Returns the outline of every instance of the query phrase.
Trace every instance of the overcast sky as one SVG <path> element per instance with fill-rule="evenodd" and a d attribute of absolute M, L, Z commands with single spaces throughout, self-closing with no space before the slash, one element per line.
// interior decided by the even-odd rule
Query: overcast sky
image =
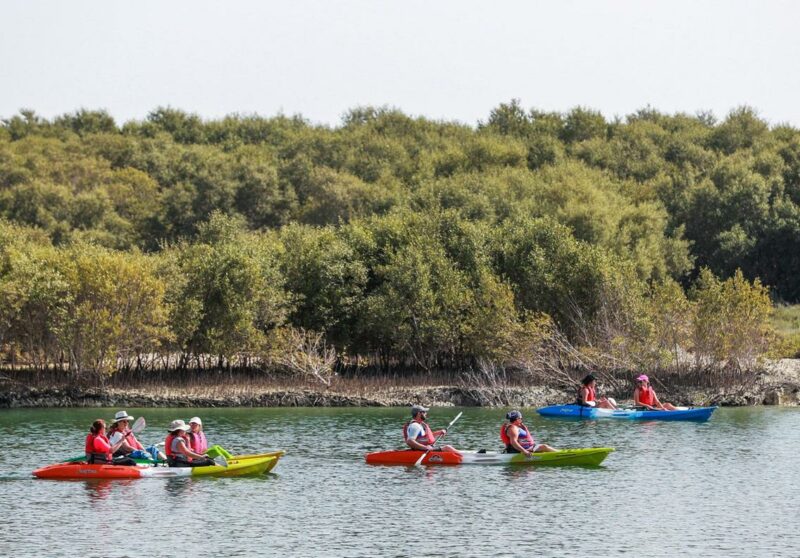
<path fill-rule="evenodd" d="M 287 0 L 283 2 L 248 0 L 141 0 L 131 1 L 1 0 L 0 11 L 0 117 L 7 118 L 22 108 L 32 108 L 46 118 L 83 108 L 108 110 L 119 122 L 143 118 L 157 106 L 173 106 L 211 119 L 235 112 L 268 116 L 299 113 L 313 122 L 336 125 L 348 109 L 363 105 L 392 106 L 411 114 L 475 124 L 499 104 L 518 97 L 525 108 L 561 111 L 580 105 L 602 111 L 608 117 L 623 116 L 648 105 L 665 112 L 712 110 L 720 118 L 739 105 L 750 105 L 772 124 L 787 123 L 800 127 L 800 1 L 757 1 L 648 0 L 530 1 L 409 0 L 385 1 Z"/>

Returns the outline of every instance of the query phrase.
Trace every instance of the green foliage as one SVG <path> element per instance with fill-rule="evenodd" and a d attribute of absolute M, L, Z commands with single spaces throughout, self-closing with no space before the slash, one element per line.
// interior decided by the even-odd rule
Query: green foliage
<path fill-rule="evenodd" d="M 768 348 L 774 334 L 769 322 L 773 310 L 768 291 L 758 280 L 752 283 L 748 282 L 739 270 L 729 279 L 722 281 L 715 277 L 708 269 L 704 267 L 691 294 L 696 306 L 696 316 L 693 329 L 693 344 L 694 354 L 699 363 L 709 365 L 724 365 L 737 369 L 749 368 Z"/>
<path fill-rule="evenodd" d="M 712 335 L 721 326 L 703 300 L 726 296 L 761 300 L 761 280 L 778 300 L 800 301 L 800 131 L 788 126 L 769 127 L 750 107 L 738 108 L 719 123 L 710 115 L 663 114 L 649 107 L 611 123 L 595 110 L 579 107 L 564 114 L 527 109 L 514 100 L 498 105 L 478 127 L 411 117 L 389 107 L 359 107 L 347 113 L 339 127 L 316 126 L 299 116 L 231 115 L 213 122 L 170 107 L 157 108 L 142 121 L 118 125 L 106 112 L 82 109 L 49 121 L 26 109 L 0 123 L 0 240 L 3 260 L 0 341 L 7 357 L 100 374 L 140 353 L 168 350 L 187 355 L 213 354 L 224 361 L 268 352 L 268 345 L 288 332 L 305 332 L 303 342 L 322 334 L 340 350 L 377 359 L 384 365 L 471 366 L 480 360 L 505 361 L 545 330 L 566 333 L 568 341 L 600 348 L 618 362 L 678 365 L 683 351 L 697 350 L 698 360 L 751 362 L 764 350 L 769 331 L 739 330 L 721 341 Z M 143 313 L 139 324 L 112 301 L 125 296 L 149 300 L 155 314 Z M 700 276 L 692 302 L 681 294 Z M 127 281 L 136 293 L 123 292 Z"/>

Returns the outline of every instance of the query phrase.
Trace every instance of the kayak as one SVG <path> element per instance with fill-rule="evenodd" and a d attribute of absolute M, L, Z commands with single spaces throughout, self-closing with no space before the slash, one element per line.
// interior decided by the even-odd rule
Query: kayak
<path fill-rule="evenodd" d="M 34 476 L 45 479 L 122 479 L 190 477 L 205 476 L 226 477 L 261 474 L 274 467 L 278 457 L 273 456 L 228 460 L 228 466 L 224 467 L 219 465 L 189 468 L 156 466 L 148 465 L 123 466 L 100 464 L 74 463 L 62 463 L 49 465 L 33 471 Z"/>
<path fill-rule="evenodd" d="M 238 460 L 268 457 L 275 457 L 275 459 L 269 462 L 267 469 L 263 472 L 269 472 L 277 465 L 279 458 L 286 454 L 284 450 L 278 450 L 274 451 L 257 454 L 250 454 L 234 456 L 229 457 L 232 460 Z M 166 461 L 149 459 L 145 458 L 134 458 L 134 461 L 139 465 L 159 465 L 166 464 Z M 64 461 L 65 464 L 71 463 L 73 464 L 85 461 L 85 456 L 77 456 Z"/>
<path fill-rule="evenodd" d="M 579 418 L 594 419 L 606 418 L 615 419 L 640 420 L 685 421 L 707 421 L 718 407 L 699 407 L 682 409 L 670 411 L 661 410 L 611 409 L 604 409 L 593 407 L 587 407 L 573 404 L 554 405 L 541 408 L 536 411 L 541 415 L 547 417 Z"/>
<path fill-rule="evenodd" d="M 538 453 L 534 453 L 529 458 L 523 454 L 513 454 L 490 451 L 463 451 L 459 453 L 443 451 L 430 451 L 422 461 L 422 465 L 538 465 L 557 466 L 566 465 L 589 466 L 598 466 L 615 449 L 611 448 L 581 448 Z M 414 450 L 390 450 L 365 454 L 367 464 L 378 465 L 414 465 L 419 458 L 425 452 Z"/>

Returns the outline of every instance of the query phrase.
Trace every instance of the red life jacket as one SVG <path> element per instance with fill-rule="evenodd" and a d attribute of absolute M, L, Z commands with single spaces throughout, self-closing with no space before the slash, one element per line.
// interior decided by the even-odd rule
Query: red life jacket
<path fill-rule="evenodd" d="M 653 389 L 649 386 L 645 387 L 646 388 L 639 387 L 639 395 L 638 399 L 640 404 L 645 405 L 651 406 L 655 404 L 655 394 Z"/>
<path fill-rule="evenodd" d="M 529 449 L 535 446 L 535 441 L 527 426 L 521 423 L 518 427 L 522 435 L 518 435 L 518 441 L 523 448 Z M 508 434 L 508 430 L 512 424 L 502 424 L 500 431 L 500 437 L 506 447 L 511 447 L 511 440 Z M 523 431 L 526 434 L 522 434 Z"/>
<path fill-rule="evenodd" d="M 417 422 L 421 424 L 424 428 L 424 433 L 420 434 L 416 439 L 417 442 L 426 445 L 431 445 L 435 443 L 436 439 L 431 429 L 427 423 L 421 420 L 415 419 L 409 422 L 408 422 L 403 425 L 403 431 L 404 441 L 408 442 L 408 428 L 412 422 Z"/>
<path fill-rule="evenodd" d="M 106 445 L 110 446 L 108 439 L 104 434 L 94 434 L 90 432 L 85 439 L 85 452 L 87 461 L 92 462 L 95 457 L 104 459 L 109 462 L 111 462 L 112 458 L 111 452 L 98 452 L 95 447 L 95 440 L 98 438 L 105 441 Z"/>
<path fill-rule="evenodd" d="M 172 443 L 175 438 L 175 436 L 171 433 L 166 436 L 165 442 L 165 452 L 168 457 L 174 457 L 175 455 L 172 450 Z M 188 437 L 184 434 L 180 434 L 179 437 L 183 438 L 186 443 L 187 447 L 189 446 L 189 442 Z M 187 456 L 186 457 L 187 459 L 191 459 Z M 183 455 L 182 453 L 178 455 Z"/>
<path fill-rule="evenodd" d="M 594 388 L 587 386 L 581 385 L 578 391 L 577 403 L 581 404 L 585 402 L 587 403 L 591 401 L 595 401 L 596 393 Z M 584 387 L 587 391 L 586 397 L 584 401 L 581 396 Z"/>

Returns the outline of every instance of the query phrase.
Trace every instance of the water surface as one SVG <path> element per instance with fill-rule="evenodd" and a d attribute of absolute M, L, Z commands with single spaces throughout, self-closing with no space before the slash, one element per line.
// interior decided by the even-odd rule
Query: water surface
<path fill-rule="evenodd" d="M 800 441 L 800 409 L 782 408 L 719 409 L 708 423 L 543 420 L 524 408 L 525 420 L 539 440 L 560 447 L 612 446 L 617 449 L 600 468 L 535 468 L 496 466 L 409 468 L 369 466 L 362 461 L 365 452 L 399 446 L 407 409 L 126 409 L 136 417 L 144 414 L 149 426 L 139 438 L 147 444 L 162 440 L 171 419 L 202 416 L 209 439 L 241 454 L 279 448 L 288 451 L 272 474 L 253 478 L 211 479 L 154 479 L 123 481 L 43 481 L 29 476 L 35 467 L 82 453 L 84 435 L 93 418 L 112 418 L 114 409 L 0 410 L 0 555 L 7 556 L 398 556 L 543 556 L 609 555 L 797 556 L 800 540 L 796 525 L 800 492 L 795 455 Z M 429 414 L 433 427 L 443 427 L 461 409 L 465 413 L 448 434 L 448 442 L 467 449 L 497 449 L 503 409 L 436 408 Z"/>

